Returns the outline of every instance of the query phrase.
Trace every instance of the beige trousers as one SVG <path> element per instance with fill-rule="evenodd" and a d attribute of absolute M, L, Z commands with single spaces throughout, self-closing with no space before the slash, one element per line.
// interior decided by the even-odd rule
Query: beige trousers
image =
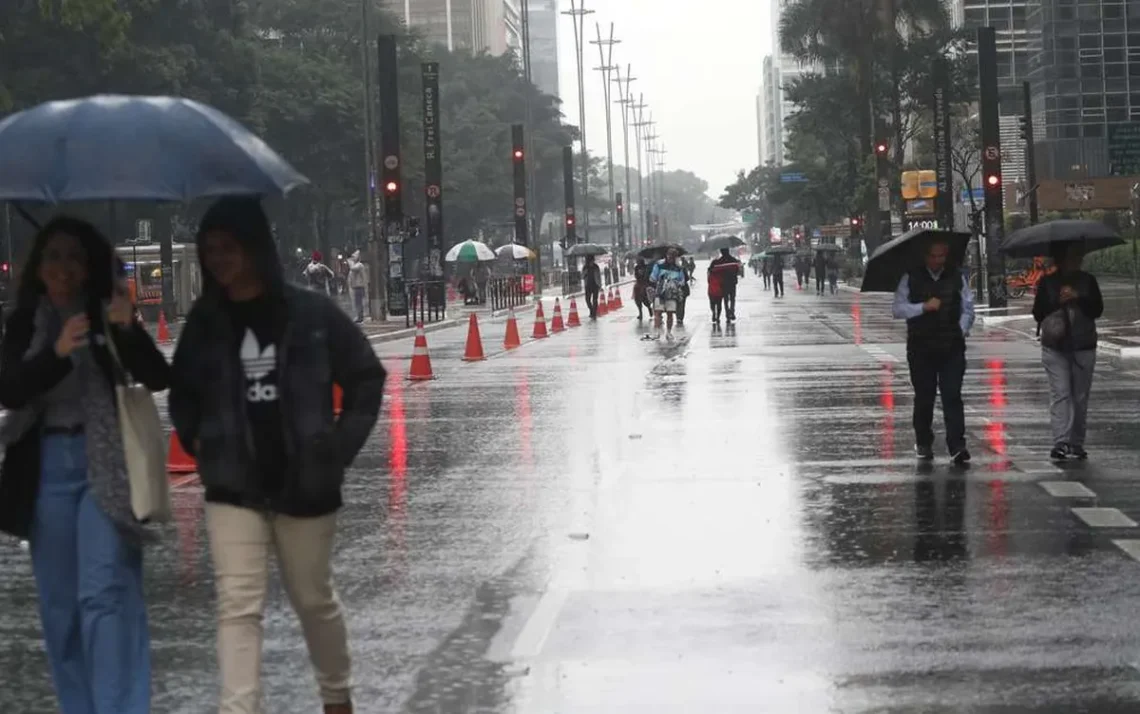
<path fill-rule="evenodd" d="M 284 588 L 300 621 L 322 700 L 326 705 L 350 702 L 351 666 L 344 620 L 332 583 L 331 559 L 336 523 L 335 514 L 318 518 L 297 518 L 281 515 L 269 515 L 249 509 L 214 503 L 207 504 L 207 527 L 215 573 L 218 615 L 218 653 L 221 678 L 220 714 L 262 714 L 261 670 L 263 629 L 262 620 L 268 580 L 270 551 L 275 549 Z"/>

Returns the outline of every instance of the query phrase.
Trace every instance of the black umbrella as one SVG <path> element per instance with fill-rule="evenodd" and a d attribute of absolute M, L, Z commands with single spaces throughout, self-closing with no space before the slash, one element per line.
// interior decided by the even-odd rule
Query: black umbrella
<path fill-rule="evenodd" d="M 701 248 L 710 251 L 718 251 L 722 249 L 731 249 L 745 245 L 745 241 L 734 235 L 717 235 L 702 243 Z"/>
<path fill-rule="evenodd" d="M 949 250 L 947 265 L 951 267 L 961 266 L 964 261 L 970 237 L 969 233 L 916 228 L 878 247 L 868 260 L 860 292 L 895 292 L 904 274 L 924 264 L 924 252 L 927 245 L 936 240 L 947 242 Z"/>
<path fill-rule="evenodd" d="M 570 256 L 597 256 L 604 255 L 609 253 L 609 249 L 601 245 L 590 243 L 583 243 L 573 245 L 566 251 L 565 255 Z"/>
<path fill-rule="evenodd" d="M 1094 251 L 1118 245 L 1123 245 L 1125 241 L 1112 229 L 1098 221 L 1070 219 L 1059 219 L 1019 229 L 1006 237 L 1000 248 L 1001 252 L 1012 257 L 1027 258 L 1048 255 L 1052 244 L 1082 242 L 1086 252 Z"/>
<path fill-rule="evenodd" d="M 663 258 L 669 250 L 675 250 L 678 255 L 684 255 L 688 253 L 682 246 L 675 244 L 661 244 L 647 247 L 639 251 L 638 255 L 648 260 L 655 260 Z"/>
<path fill-rule="evenodd" d="M 767 248 L 765 252 L 769 255 L 783 255 L 794 254 L 796 250 L 793 246 L 787 245 L 778 245 Z"/>
<path fill-rule="evenodd" d="M 820 244 L 815 247 L 815 250 L 819 252 L 837 252 L 841 250 L 841 247 L 835 244 Z"/>

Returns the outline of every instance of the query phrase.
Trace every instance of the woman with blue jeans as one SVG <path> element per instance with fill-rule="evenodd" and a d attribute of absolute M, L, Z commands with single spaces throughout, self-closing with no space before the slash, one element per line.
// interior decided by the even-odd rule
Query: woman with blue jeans
<path fill-rule="evenodd" d="M 58 218 L 38 233 L 26 265 L 0 357 L 0 404 L 11 410 L 0 432 L 5 451 L 0 480 L 0 530 L 29 540 L 47 654 L 61 714 L 145 714 L 150 711 L 150 667 L 148 625 L 142 587 L 142 544 L 150 535 L 132 513 L 114 387 L 124 371 L 155 391 L 166 388 L 170 371 L 163 356 L 136 318 L 111 247 L 92 225 L 75 219 Z M 107 346 L 113 340 L 117 359 Z"/>

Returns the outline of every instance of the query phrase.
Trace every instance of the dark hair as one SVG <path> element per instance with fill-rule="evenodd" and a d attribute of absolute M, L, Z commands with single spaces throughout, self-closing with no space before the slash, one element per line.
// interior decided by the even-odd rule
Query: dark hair
<path fill-rule="evenodd" d="M 45 247 L 55 234 L 65 234 L 78 240 L 86 255 L 86 279 L 83 289 L 87 303 L 104 301 L 111 298 L 113 286 L 113 275 L 122 274 L 122 261 L 117 259 L 108 240 L 94 225 L 84 220 L 67 216 L 60 216 L 45 224 L 36 235 L 19 279 L 16 301 L 17 309 L 34 309 L 46 289 L 39 275 Z"/>

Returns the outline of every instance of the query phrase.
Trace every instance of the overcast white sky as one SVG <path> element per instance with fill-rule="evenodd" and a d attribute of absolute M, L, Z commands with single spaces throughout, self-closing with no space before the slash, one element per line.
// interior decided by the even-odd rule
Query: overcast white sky
<path fill-rule="evenodd" d="M 586 40 L 596 39 L 595 23 L 601 23 L 603 37 L 608 37 L 610 22 L 614 23 L 615 38 L 621 40 L 613 49 L 614 64 L 633 66 L 633 94 L 642 92 L 658 126 L 656 130 L 666 147 L 666 170 L 687 169 L 709 182 L 709 195 L 717 198 L 739 169 L 751 169 L 757 163 L 755 98 L 760 84 L 762 62 L 771 45 L 771 3 L 775 0 L 585 0 L 585 9 L 596 11 L 586 17 Z M 600 65 L 597 45 L 584 45 L 587 144 L 592 155 L 605 156 L 605 119 L 601 73 L 593 70 Z M 571 17 L 562 15 L 559 29 L 560 79 L 563 108 L 569 123 L 579 124 L 574 30 Z M 614 163 L 619 166 L 623 161 L 619 107 L 614 107 Z M 570 0 L 559 0 L 561 11 L 570 10 Z M 636 163 L 631 139 L 631 165 Z"/>

